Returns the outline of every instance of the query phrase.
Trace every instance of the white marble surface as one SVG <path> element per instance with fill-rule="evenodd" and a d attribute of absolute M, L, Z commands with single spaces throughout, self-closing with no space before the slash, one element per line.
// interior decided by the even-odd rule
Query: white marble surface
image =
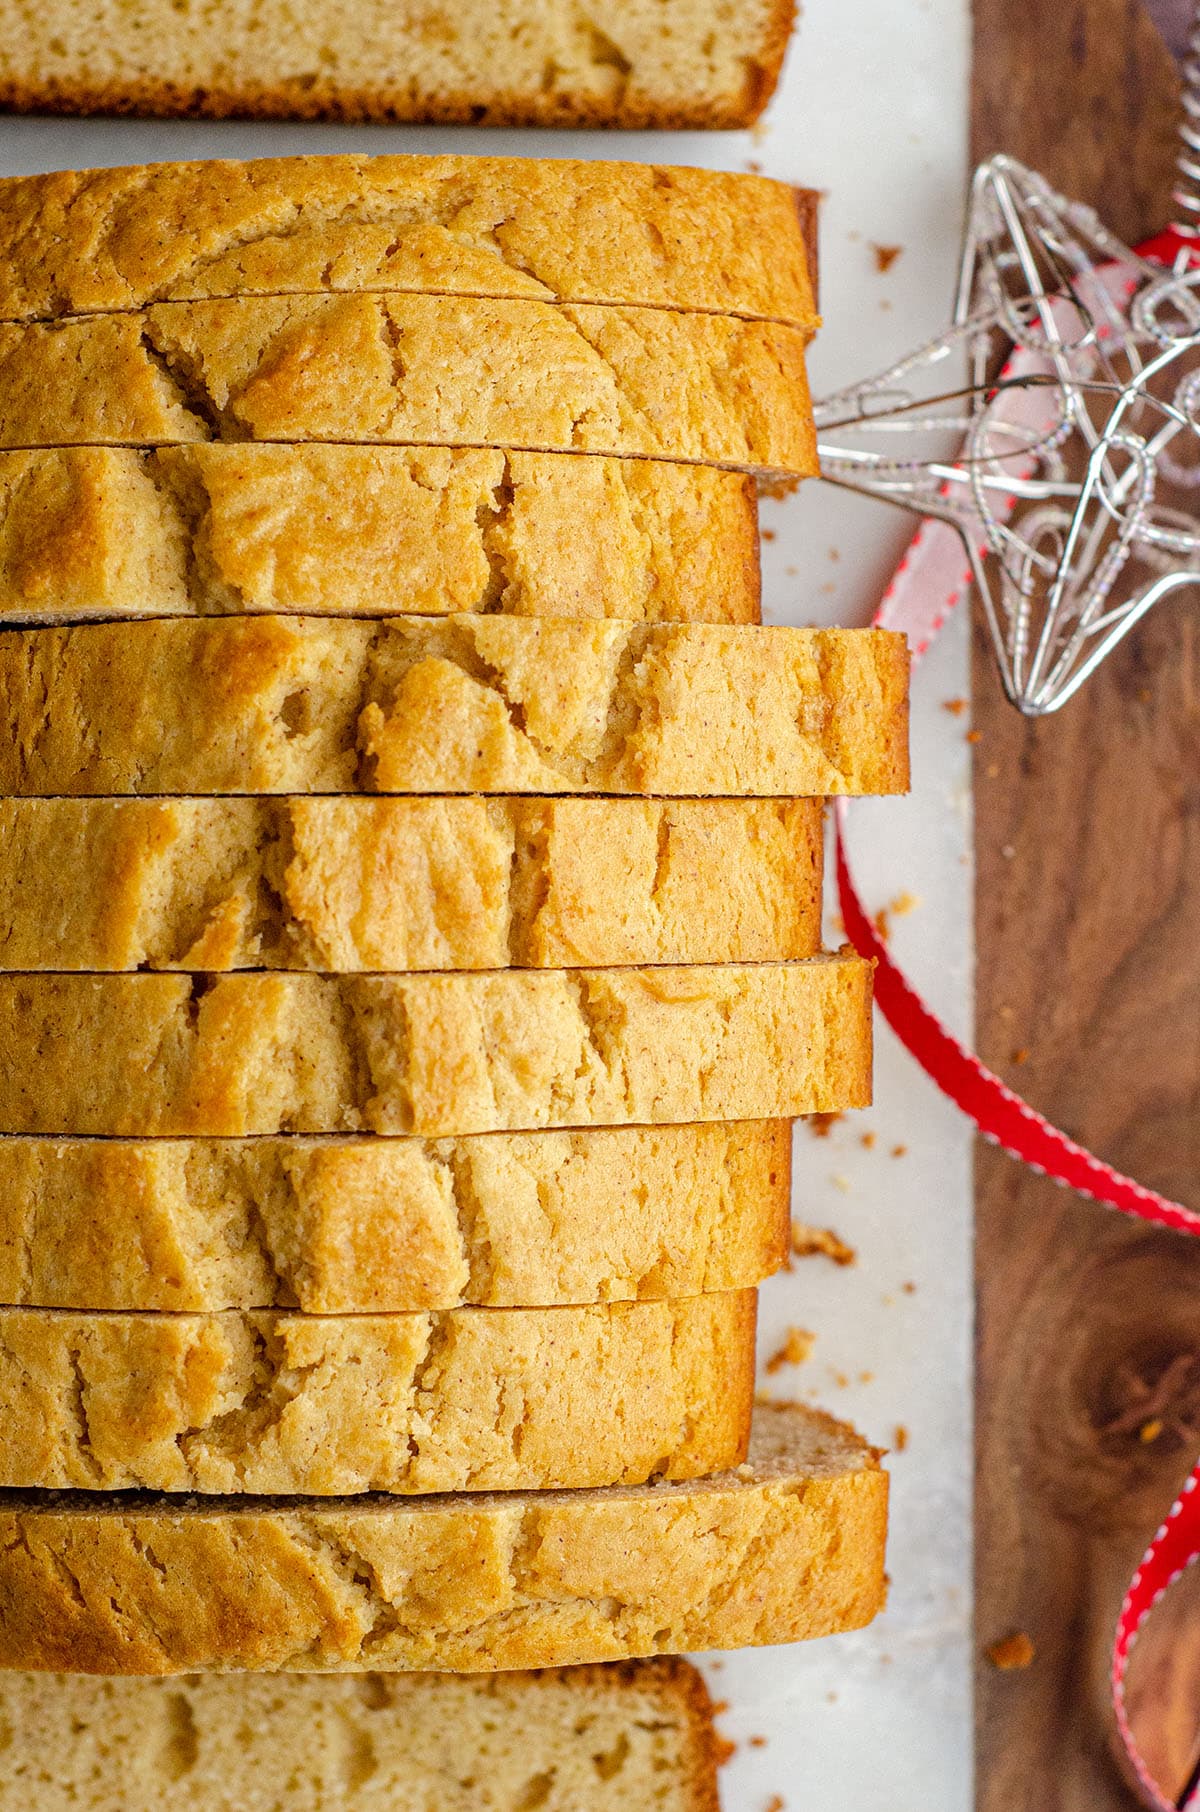
<path fill-rule="evenodd" d="M 909 1444 L 892 1458 L 891 1606 L 870 1632 L 822 1643 L 712 1659 L 706 1666 L 737 1753 L 722 1774 L 725 1812 L 764 1812 L 778 1794 L 790 1812 L 969 1812 L 970 1144 L 964 1125 L 881 1029 L 874 1109 L 817 1140 L 804 1126 L 797 1131 L 795 1214 L 810 1223 L 834 1226 L 860 1253 L 853 1269 L 808 1259 L 762 1292 L 762 1352 L 769 1355 L 791 1324 L 816 1332 L 811 1359 L 770 1379 L 777 1394 L 811 1396 L 890 1447 L 903 1424 Z M 4 173 L 170 157 L 348 149 L 494 149 L 755 167 L 827 191 L 822 224 L 822 298 L 828 322 L 811 361 L 815 391 L 828 390 L 877 366 L 941 325 L 951 292 L 965 167 L 968 0 L 807 0 L 780 93 L 764 125 L 753 134 L 624 136 L 93 121 L 0 120 L 0 168 Z M 851 831 L 861 879 L 872 907 L 909 891 L 922 903 L 895 923 L 894 946 L 958 1031 L 968 1030 L 970 993 L 970 822 L 965 721 L 941 707 L 966 691 L 965 636 L 954 625 L 917 680 L 914 716 L 915 790 L 911 800 L 856 806 Z M 901 517 L 815 485 L 764 512 L 768 618 L 785 622 L 865 620 L 908 531 Z M 872 244 L 903 248 L 886 275 L 879 272 Z"/>

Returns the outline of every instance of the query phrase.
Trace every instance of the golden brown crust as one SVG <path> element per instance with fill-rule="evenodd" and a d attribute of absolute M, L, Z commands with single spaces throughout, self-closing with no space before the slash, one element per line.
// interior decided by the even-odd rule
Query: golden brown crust
<path fill-rule="evenodd" d="M 346 124 L 417 124 L 661 131 L 745 129 L 757 122 L 774 92 L 786 42 L 775 57 L 765 46 L 762 58 L 735 92 L 718 98 L 610 103 L 576 95 L 542 97 L 532 92 L 460 91 L 410 99 L 403 88 L 340 90 L 330 85 L 284 82 L 270 85 L 245 81 L 234 90 L 213 86 L 194 87 L 132 74 L 108 83 L 89 82 L 85 77 L 42 83 L 0 78 L 0 108 L 19 113 L 104 115 L 173 118 L 327 121 Z"/>
<path fill-rule="evenodd" d="M 324 1317 L 268 1310 L 207 1315 L 118 1314 L 0 1307 L 0 1488 L 333 1495 L 380 1491 L 403 1495 L 640 1484 L 651 1477 L 693 1478 L 743 1462 L 754 1391 L 755 1290 L 749 1291 L 671 1301 L 546 1308 L 463 1308 L 436 1314 Z"/>
<path fill-rule="evenodd" d="M 63 314 L 136 309 L 163 300 L 357 291 L 409 291 L 660 307 L 779 319 L 809 331 L 816 323 L 803 234 L 785 185 L 756 176 L 623 162 L 451 156 L 345 156 L 172 163 L 19 177 L 0 181 L 0 319 L 52 318 Z M 776 49 L 781 56 L 787 23 L 781 17 Z"/>
<path fill-rule="evenodd" d="M 805 334 L 788 324 L 658 309 L 436 296 L 349 293 L 333 297 L 260 297 L 157 304 L 140 313 L 65 318 L 53 324 L 0 324 L 0 448 L 102 444 L 153 445 L 216 441 L 419 443 L 678 459 L 798 479 L 817 471 L 815 433 L 805 368 Z"/>
<path fill-rule="evenodd" d="M 868 1104 L 871 1055 L 870 965 L 847 953 L 784 965 L 333 977 L 255 973 L 222 976 L 203 986 L 187 975 L 0 975 L 0 1132 L 155 1137 L 356 1131 L 438 1137 L 483 1131 L 789 1117 Z"/>
<path fill-rule="evenodd" d="M 0 1726 L 12 1734 L 0 1751 L 0 1803 L 26 1804 L 30 1780 L 37 1781 L 37 1812 L 158 1812 L 185 1787 L 189 1812 L 228 1812 L 229 1807 L 286 1805 L 288 1812 L 324 1812 L 351 1804 L 356 1812 L 464 1812 L 483 1778 L 492 1812 L 528 1812 L 529 1795 L 548 1781 L 547 1812 L 719 1812 L 711 1701 L 699 1673 L 680 1658 L 491 1675 L 374 1674 L 340 1677 L 199 1676 L 167 1680 L 0 1673 Z"/>
<path fill-rule="evenodd" d="M 751 1287 L 784 1264 L 790 1239 L 791 1128 L 786 1120 L 485 1135 L 450 1140 L 281 1138 L 143 1141 L 24 1138 L 0 1139 L 0 1301 L 28 1306 L 179 1312 L 280 1306 L 325 1315 L 441 1310 L 472 1304 L 495 1308 L 686 1297 Z"/>
<path fill-rule="evenodd" d="M 0 799 L 0 970 L 110 971 L 275 969 L 320 972 L 403 971 L 779 961 L 811 957 L 821 946 L 822 812 L 821 801 L 290 797 L 281 799 Z"/>
<path fill-rule="evenodd" d="M 883 1604 L 887 1482 L 874 1453 L 848 1430 L 799 1408 L 756 1410 L 749 1466 L 702 1481 L 591 1491 L 312 1505 L 301 1501 L 215 1505 L 70 1494 L 55 1501 L 13 1494 L 0 1502 L 0 1666 L 100 1673 L 155 1674 L 234 1669 L 338 1672 L 380 1668 L 477 1672 L 799 1640 L 868 1623 Z"/>
<path fill-rule="evenodd" d="M 194 445 L 159 449 L 76 447 L 0 453 L 0 622 L 67 622 L 97 616 L 221 615 L 254 612 L 376 616 L 395 610 L 418 616 L 489 610 L 514 615 L 756 623 L 760 600 L 756 493 L 746 475 L 702 466 L 485 449 L 241 444 Z"/>
<path fill-rule="evenodd" d="M 904 791 L 907 785 L 907 651 L 903 636 L 877 631 L 558 621 L 475 615 L 450 618 L 339 621 L 289 617 L 136 622 L 8 632 L 0 638 L 0 795 L 324 792 L 627 793 L 658 795 L 807 796 Z"/>

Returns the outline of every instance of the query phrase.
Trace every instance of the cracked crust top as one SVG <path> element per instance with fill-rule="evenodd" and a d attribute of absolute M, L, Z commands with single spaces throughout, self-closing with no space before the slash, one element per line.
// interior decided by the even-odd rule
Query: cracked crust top
<path fill-rule="evenodd" d="M 755 1290 L 685 1300 L 333 1317 L 264 1310 L 203 1315 L 122 1314 L 0 1307 L 0 1488 L 140 1488 L 176 1492 L 332 1495 L 568 1488 L 698 1477 L 744 1460 L 753 1398 Z"/>
<path fill-rule="evenodd" d="M 330 972 L 452 970 L 644 963 L 714 963 L 792 960 L 814 955 L 821 946 L 822 804 L 815 800 L 704 800 L 289 797 L 277 799 L 0 799 L 0 970 L 86 971 L 279 969 Z"/>
<path fill-rule="evenodd" d="M 68 622 L 92 617 L 276 613 L 358 615 L 499 612 L 511 615 L 756 623 L 760 602 L 757 502 L 753 481 L 741 473 L 668 462 L 462 448 L 207 443 L 145 451 L 121 447 L 78 447 L 0 452 L 0 622 Z"/>
<path fill-rule="evenodd" d="M 439 1137 L 471 1132 L 790 1117 L 869 1105 L 871 1056 L 871 966 L 848 952 L 794 964 L 332 977 L 254 973 L 204 978 L 153 974 L 98 976 L 30 974 L 0 977 L 0 1132 L 149 1137 L 356 1131 Z"/>
<path fill-rule="evenodd" d="M 793 190 L 763 177 L 661 165 L 488 157 L 357 155 L 174 163 L 18 177 L 0 181 L 0 319 L 24 320 L 98 311 L 139 309 L 157 301 L 349 291 L 409 291 L 698 310 L 782 320 L 809 332 L 817 324 L 805 244 Z"/>
<path fill-rule="evenodd" d="M 345 1804 L 349 1778 L 356 1812 L 472 1812 L 478 1782 L 485 1779 L 492 1812 L 521 1812 L 548 1781 L 541 1812 L 720 1812 L 711 1701 L 699 1673 L 681 1658 L 486 1676 L 367 1674 L 352 1678 L 296 1676 L 281 1684 L 265 1678 L 201 1676 L 171 1681 L 0 1673 L 0 1724 L 15 1734 L 0 1751 L 0 1803 L 26 1803 L 29 1780 L 37 1780 L 37 1812 L 161 1812 L 186 1783 L 188 1812 L 227 1812 L 230 1806 L 286 1805 L 289 1812 L 323 1812 Z"/>
<path fill-rule="evenodd" d="M 821 796 L 904 791 L 908 783 L 906 643 L 893 632 L 695 624 L 584 623 L 491 616 L 340 621 L 279 617 L 138 622 L 9 632 L 0 637 L 0 793 L 8 795 L 174 793 L 627 793 L 669 796 Z"/>
<path fill-rule="evenodd" d="M 0 324 L 0 447 L 21 448 L 92 444 L 159 445 L 211 441 L 420 443 L 679 459 L 796 480 L 817 471 L 815 436 L 805 366 L 805 333 L 785 324 L 694 312 L 534 301 L 356 293 L 330 297 L 263 297 L 157 304 L 138 314 L 69 317 L 50 325 Z"/>
<path fill-rule="evenodd" d="M 785 1263 L 790 1233 L 791 1127 L 785 1120 L 482 1135 L 439 1141 L 404 1138 L 146 1140 L 14 1138 L 0 1139 L 0 1301 L 28 1306 L 170 1312 L 293 1306 L 313 1315 L 442 1310 L 466 1304 L 505 1307 L 680 1298 L 751 1287 Z"/>
<path fill-rule="evenodd" d="M 60 1496 L 10 1493 L 0 1499 L 0 1667 L 159 1675 L 209 1670 L 354 1671 L 375 1668 L 478 1672 L 800 1640 L 868 1623 L 883 1604 L 887 1485 L 876 1454 L 849 1429 L 803 1407 L 758 1407 L 747 1464 L 734 1472 L 677 1484 L 400 1501 L 377 1497 L 317 1505 L 303 1500 L 169 1500 L 72 1492 Z"/>

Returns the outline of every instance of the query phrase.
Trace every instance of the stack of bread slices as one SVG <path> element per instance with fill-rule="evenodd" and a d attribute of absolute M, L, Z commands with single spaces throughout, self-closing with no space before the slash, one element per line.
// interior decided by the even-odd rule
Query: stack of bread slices
<path fill-rule="evenodd" d="M 757 179 L 660 168 L 441 157 L 289 160 L 66 174 L 0 184 L 0 1124 L 0 1666 L 116 1674 L 254 1670 L 504 1670 L 797 1639 L 862 1624 L 882 1602 L 886 1476 L 854 1433 L 806 1409 L 753 1408 L 756 1289 L 787 1251 L 790 1117 L 864 1105 L 870 1088 L 870 968 L 850 952 L 821 953 L 822 799 L 906 786 L 906 652 L 898 637 L 759 626 L 756 485 L 793 483 L 815 469 L 804 351 L 815 322 L 804 240 L 790 191 Z"/>

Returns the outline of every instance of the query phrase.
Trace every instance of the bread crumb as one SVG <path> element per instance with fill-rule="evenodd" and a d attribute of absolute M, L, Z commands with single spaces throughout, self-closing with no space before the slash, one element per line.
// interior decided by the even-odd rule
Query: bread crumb
<path fill-rule="evenodd" d="M 985 769 L 985 777 L 993 780 L 999 777 L 1001 771 L 999 764 L 995 762 L 990 762 Z"/>
<path fill-rule="evenodd" d="M 868 1385 L 874 1382 L 875 1375 L 873 1371 L 869 1370 L 862 1370 L 858 1375 L 858 1381 L 860 1385 Z"/>
<path fill-rule="evenodd" d="M 886 943 L 891 939 L 891 918 L 908 915 L 921 904 L 919 897 L 907 891 L 903 891 L 875 913 L 872 921 L 879 936 Z"/>
<path fill-rule="evenodd" d="M 837 1388 L 842 1389 L 848 1388 L 850 1383 L 849 1377 L 846 1373 L 836 1370 L 832 1370 L 831 1374 L 833 1381 Z"/>
<path fill-rule="evenodd" d="M 791 1228 L 791 1244 L 793 1253 L 801 1257 L 821 1255 L 828 1258 L 835 1264 L 842 1267 L 853 1265 L 857 1262 L 857 1252 L 832 1229 L 812 1227 L 794 1219 Z"/>
<path fill-rule="evenodd" d="M 765 1369 L 768 1375 L 773 1375 L 787 1365 L 799 1365 L 809 1358 L 815 1343 L 815 1335 L 810 1331 L 796 1326 L 788 1327 L 783 1343 L 766 1361 Z"/>
<path fill-rule="evenodd" d="M 833 1186 L 845 1195 L 851 1193 L 852 1187 L 850 1180 L 844 1173 L 831 1173 L 830 1180 Z"/>
<path fill-rule="evenodd" d="M 714 1731 L 713 1738 L 713 1747 L 715 1764 L 717 1768 L 724 1767 L 733 1757 L 737 1752 L 737 1744 Z"/>
<path fill-rule="evenodd" d="M 901 1453 L 907 1450 L 909 1443 L 909 1433 L 907 1427 L 899 1423 L 894 1430 L 893 1439 L 893 1448 L 895 1452 Z"/>
<path fill-rule="evenodd" d="M 718 1716 L 728 1711 L 730 1707 L 730 1701 L 726 1699 L 718 1699 L 713 1702 L 711 1709 L 714 1716 Z"/>
<path fill-rule="evenodd" d="M 809 1129 L 813 1136 L 820 1138 L 828 1137 L 833 1127 L 845 1117 L 843 1113 L 839 1111 L 825 1113 L 816 1113 L 806 1117 Z"/>
<path fill-rule="evenodd" d="M 891 1155 L 894 1159 L 898 1159 L 907 1155 L 908 1147 L 903 1144 L 897 1144 L 892 1147 Z"/>
<path fill-rule="evenodd" d="M 989 1660 L 996 1669 L 1002 1671 L 1024 1670 L 1030 1666 L 1035 1657 L 1034 1644 L 1025 1632 L 1017 1631 L 988 1647 L 986 1653 Z"/>
<path fill-rule="evenodd" d="M 910 1280 L 907 1280 L 902 1283 L 901 1288 L 904 1293 L 908 1295 L 912 1295 L 916 1293 L 917 1288 L 916 1283 Z"/>
<path fill-rule="evenodd" d="M 751 1735 L 747 1740 L 749 1747 L 759 1749 L 767 1746 L 768 1738 L 764 1735 Z"/>
<path fill-rule="evenodd" d="M 764 1809 L 764 1812 L 786 1812 L 786 1801 L 778 1794 L 773 1794 Z"/>
<path fill-rule="evenodd" d="M 1139 1430 L 1139 1441 L 1143 1444 L 1150 1444 L 1157 1440 L 1162 1433 L 1164 1424 L 1161 1418 L 1154 1417 L 1143 1423 Z"/>
<path fill-rule="evenodd" d="M 778 532 L 770 528 L 765 527 L 760 530 L 761 538 L 764 542 L 772 542 L 776 540 Z"/>
<path fill-rule="evenodd" d="M 877 1143 L 877 1135 L 872 1131 L 868 1131 L 860 1134 L 860 1142 L 864 1149 L 870 1150 L 874 1148 Z"/>
<path fill-rule="evenodd" d="M 942 707 L 945 711 L 954 716 L 960 716 L 965 713 L 968 708 L 968 700 L 963 697 L 958 697 L 943 701 Z"/>
<path fill-rule="evenodd" d="M 1013 1050 L 1010 1055 L 1011 1062 L 1015 1065 L 1021 1065 L 1027 1062 L 1031 1053 L 1027 1047 L 1020 1047 Z"/>
<path fill-rule="evenodd" d="M 899 245 L 888 245 L 870 242 L 870 248 L 874 258 L 876 270 L 880 274 L 886 274 L 903 252 L 903 247 Z"/>

